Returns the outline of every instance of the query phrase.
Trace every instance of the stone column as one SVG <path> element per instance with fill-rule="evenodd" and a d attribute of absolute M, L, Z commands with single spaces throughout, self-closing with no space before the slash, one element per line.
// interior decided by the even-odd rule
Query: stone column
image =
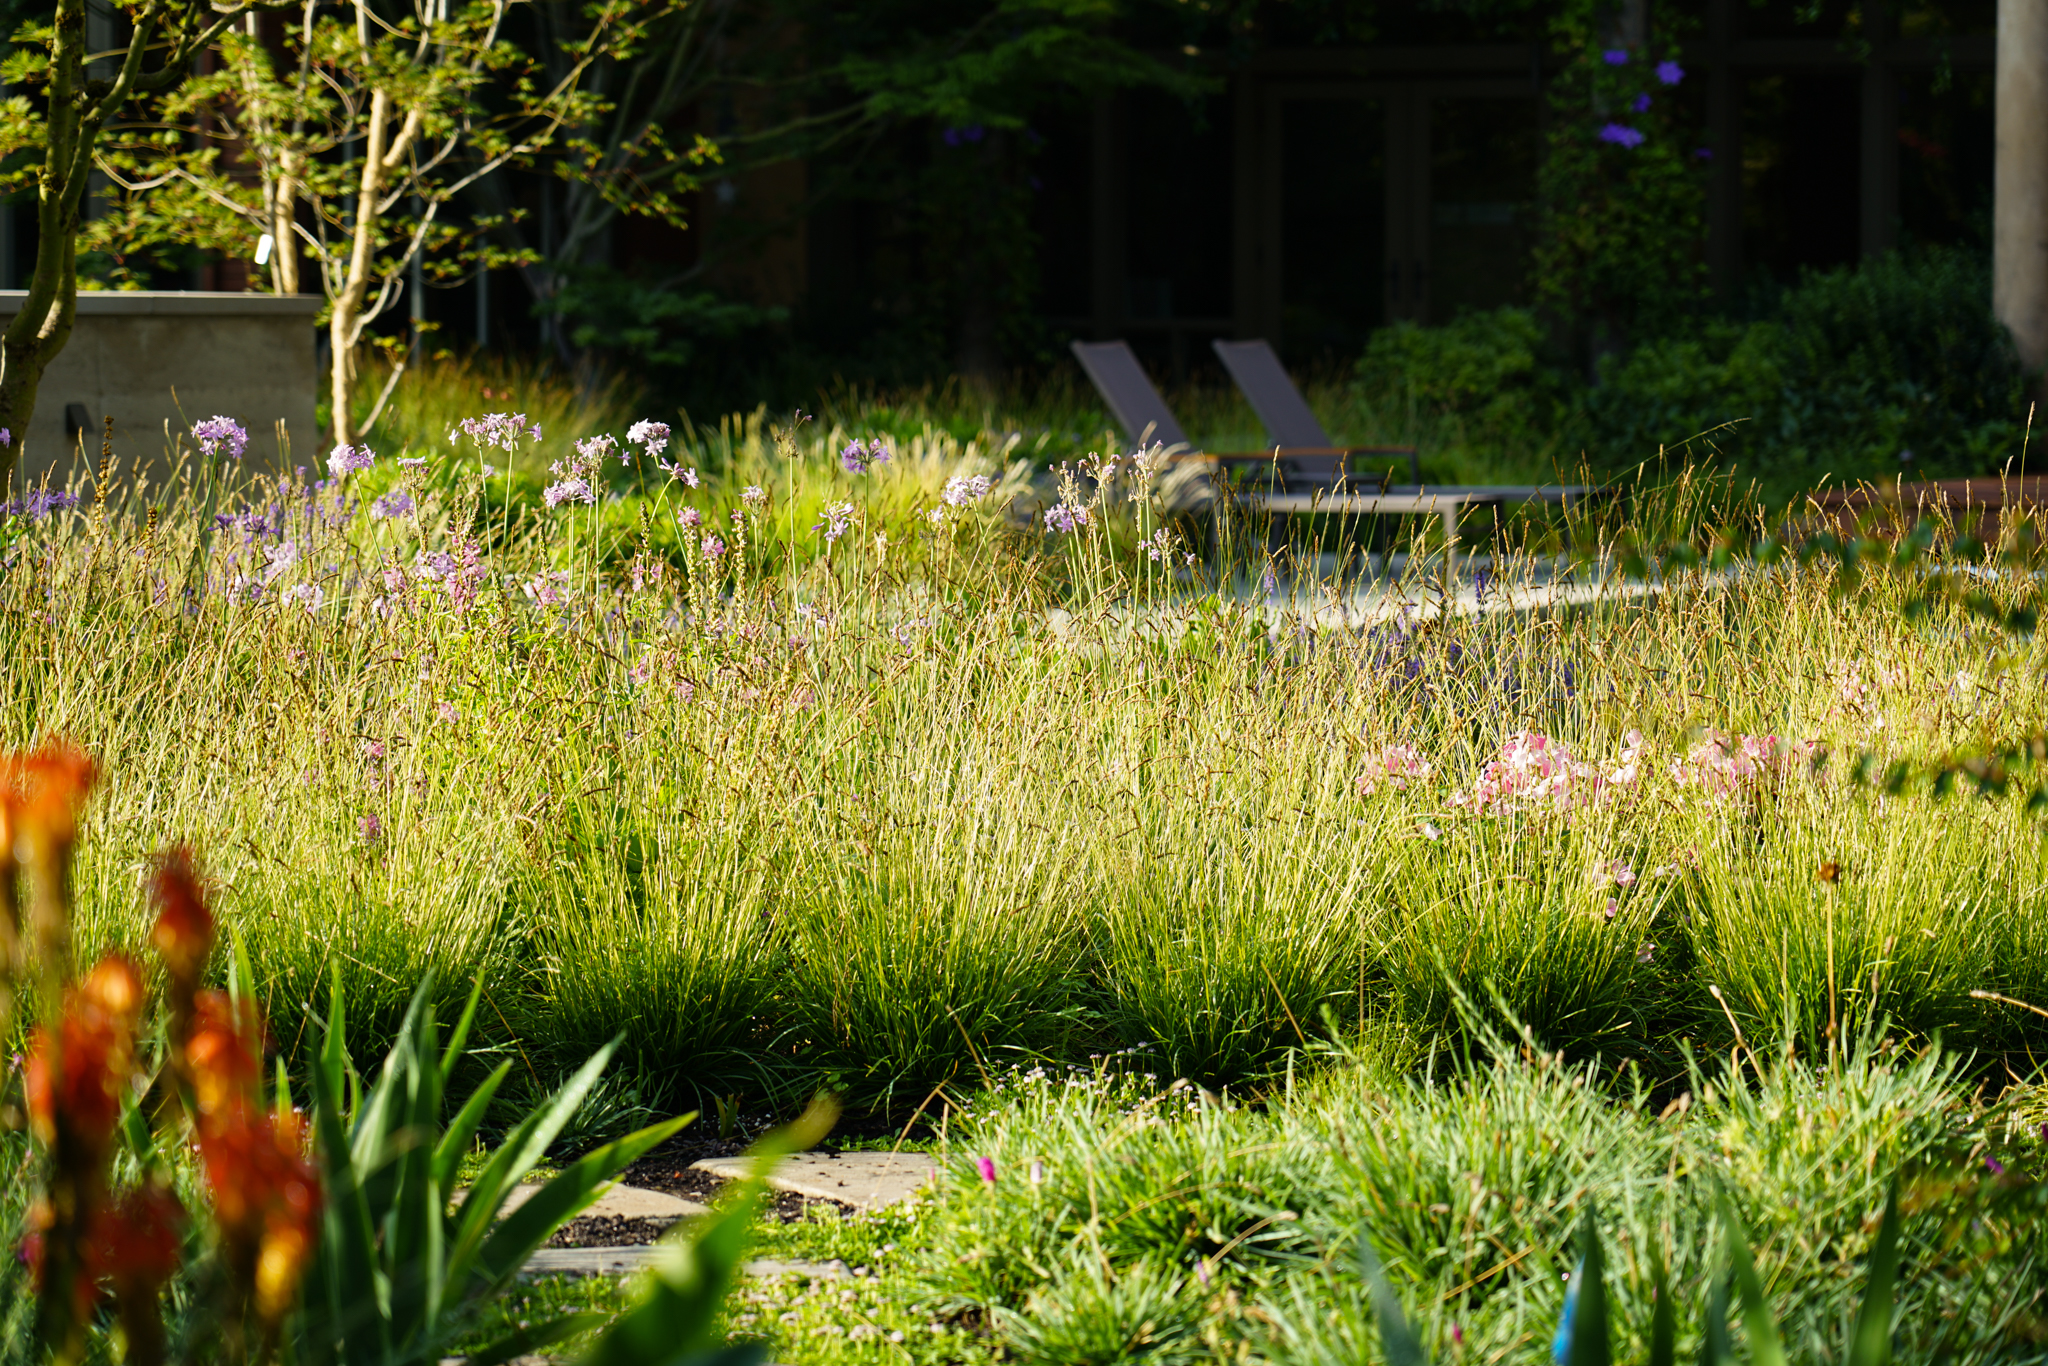
<path fill-rule="evenodd" d="M 2048 361 L 2048 0 L 1999 0 L 1996 47 L 1996 141 L 1995 145 L 1992 302 L 1995 315 L 2012 331 L 2023 364 L 2038 373 Z"/>

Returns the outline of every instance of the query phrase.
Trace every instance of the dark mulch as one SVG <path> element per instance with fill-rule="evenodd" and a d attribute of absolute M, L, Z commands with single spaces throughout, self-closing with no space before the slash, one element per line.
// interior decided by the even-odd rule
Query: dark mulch
<path fill-rule="evenodd" d="M 574 1219 L 557 1231 L 544 1246 L 552 1248 L 641 1246 L 656 1243 L 671 1226 L 670 1221 L 627 1218 L 615 1216 L 585 1216 Z"/>

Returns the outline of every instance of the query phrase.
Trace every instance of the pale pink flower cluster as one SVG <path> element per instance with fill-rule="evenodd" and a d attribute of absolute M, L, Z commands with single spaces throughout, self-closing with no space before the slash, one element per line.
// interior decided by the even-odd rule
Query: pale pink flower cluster
<path fill-rule="evenodd" d="M 1728 735 L 1711 731 L 1689 753 L 1671 765 L 1671 777 L 1681 787 L 1698 787 L 1716 798 L 1748 791 L 1810 769 L 1822 746 L 1817 741 L 1791 742 L 1774 735 Z"/>
<path fill-rule="evenodd" d="M 1420 782 L 1427 779 L 1433 771 L 1432 766 L 1416 747 L 1405 745 L 1392 745 L 1366 757 L 1364 768 L 1355 782 L 1360 796 L 1370 796 L 1383 785 L 1397 791 L 1405 790 L 1411 781 Z"/>
<path fill-rule="evenodd" d="M 1595 766 L 1575 758 L 1563 743 L 1540 732 L 1524 730 L 1510 735 L 1496 758 L 1483 767 L 1472 791 L 1452 798 L 1453 805 L 1469 806 L 1478 812 L 1529 805 L 1547 805 L 1568 810 L 1594 800 L 1605 782 Z"/>

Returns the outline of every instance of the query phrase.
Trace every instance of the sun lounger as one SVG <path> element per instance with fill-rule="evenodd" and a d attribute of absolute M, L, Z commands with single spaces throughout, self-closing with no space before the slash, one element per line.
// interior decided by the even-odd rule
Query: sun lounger
<path fill-rule="evenodd" d="M 1075 339 L 1070 348 L 1118 422 L 1134 442 L 1142 446 L 1162 444 L 1168 447 L 1189 447 L 1188 438 L 1126 343 L 1119 341 L 1088 344 Z"/>
<path fill-rule="evenodd" d="M 1244 506 L 1273 516 L 1324 515 L 1347 517 L 1418 514 L 1439 516 L 1445 529 L 1445 572 L 1453 569 L 1459 520 L 1466 509 L 1535 501 L 1571 503 L 1596 491 L 1580 486 L 1522 486 L 1422 485 L 1414 447 L 1342 447 L 1333 443 L 1265 341 L 1213 343 L 1216 352 L 1259 416 L 1274 444 L 1263 452 L 1197 452 L 1125 341 L 1088 343 L 1075 340 L 1070 348 L 1132 441 L 1178 448 L 1175 457 L 1209 462 L 1225 477 Z M 1403 463 L 1411 483 L 1395 486 L 1392 474 Z"/>

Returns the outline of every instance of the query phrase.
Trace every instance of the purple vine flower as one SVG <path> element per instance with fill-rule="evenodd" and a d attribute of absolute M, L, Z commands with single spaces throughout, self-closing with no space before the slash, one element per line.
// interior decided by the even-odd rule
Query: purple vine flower
<path fill-rule="evenodd" d="M 1630 58 L 1626 49 L 1620 48 L 1610 48 L 1602 52 L 1602 61 L 1611 66 L 1619 66 L 1627 64 Z"/>
<path fill-rule="evenodd" d="M 1645 140 L 1644 134 L 1630 126 L 1609 122 L 1598 131 L 1598 140 L 1625 148 L 1632 149 L 1642 144 Z"/>
<path fill-rule="evenodd" d="M 1637 96 L 1630 106 L 1635 113 L 1646 113 L 1652 106 L 1652 98 L 1645 92 Z"/>
<path fill-rule="evenodd" d="M 1670 86 L 1680 83 L 1686 74 L 1681 66 L 1676 61 L 1666 60 L 1654 67 L 1655 74 L 1660 83 Z"/>

